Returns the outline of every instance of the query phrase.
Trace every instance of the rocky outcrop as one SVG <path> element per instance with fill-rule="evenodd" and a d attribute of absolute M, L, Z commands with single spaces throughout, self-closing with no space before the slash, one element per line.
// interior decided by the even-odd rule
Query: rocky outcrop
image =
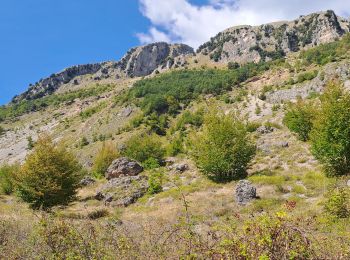
<path fill-rule="evenodd" d="M 17 103 L 23 100 L 28 100 L 40 98 L 52 94 L 62 86 L 69 83 L 73 85 L 81 84 L 78 79 L 79 76 L 90 75 L 90 79 L 97 81 L 110 78 L 114 79 L 118 79 L 121 77 L 137 77 L 146 76 L 158 71 L 166 70 L 171 68 L 184 66 L 186 63 L 186 56 L 195 54 L 193 48 L 183 44 L 168 44 L 163 42 L 159 42 L 131 49 L 127 53 L 119 62 L 112 62 L 114 61 L 92 64 L 80 65 L 67 68 L 60 72 L 52 75 L 30 86 L 28 90 L 22 94 L 13 98 L 12 102 Z"/>
<path fill-rule="evenodd" d="M 136 77 L 145 76 L 151 74 L 156 70 L 161 71 L 159 70 L 169 69 L 176 66 L 183 66 L 185 63 L 185 56 L 194 54 L 193 48 L 183 44 L 177 44 L 171 45 L 164 42 L 159 42 L 131 49 L 123 58 L 117 65 L 124 71 L 128 77 Z"/>
<path fill-rule="evenodd" d="M 315 13 L 305 16 L 301 16 L 297 19 L 293 21 L 272 23 L 259 26 L 239 26 L 230 28 L 220 33 L 208 42 L 200 46 L 197 52 L 205 55 L 209 55 L 212 60 L 219 62 L 236 62 L 241 63 L 265 61 L 285 56 L 287 53 L 299 51 L 300 49 L 334 41 L 349 31 L 350 27 L 350 22 L 343 18 L 336 16 L 333 11 Z"/>
<path fill-rule="evenodd" d="M 102 201 L 112 206 L 120 206 L 125 207 L 135 202 L 139 198 L 143 196 L 148 190 L 148 180 L 146 176 L 126 176 L 123 177 L 112 179 L 99 190 L 95 195 L 95 199 Z"/>
<path fill-rule="evenodd" d="M 257 197 L 256 194 L 256 189 L 249 180 L 240 180 L 237 185 L 235 193 L 237 203 L 241 205 L 245 205 Z"/>
<path fill-rule="evenodd" d="M 106 177 L 108 180 L 120 177 L 127 176 L 135 176 L 142 172 L 143 171 L 143 167 L 135 161 L 129 159 L 125 157 L 123 157 L 118 159 L 114 160 L 107 170 L 106 175 Z"/>

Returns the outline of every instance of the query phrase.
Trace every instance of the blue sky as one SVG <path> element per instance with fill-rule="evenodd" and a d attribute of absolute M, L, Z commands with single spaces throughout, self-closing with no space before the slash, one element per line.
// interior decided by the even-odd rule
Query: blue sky
<path fill-rule="evenodd" d="M 34 83 L 40 79 L 65 68 L 73 65 L 120 59 L 129 48 L 139 45 L 157 41 L 180 42 L 196 47 L 220 31 L 228 27 L 240 24 L 249 24 L 253 25 L 280 20 L 296 18 L 300 15 L 322 10 L 333 9 L 340 15 L 349 17 L 350 1 L 340 0 L 315 0 L 311 1 L 299 0 L 282 1 L 278 0 L 123 0 L 0 0 L 0 104 L 6 104 L 14 95 L 25 91 L 30 83 Z"/>
<path fill-rule="evenodd" d="M 142 16 L 139 10 L 139 4 L 137 0 L 61 0 L 57 1 L 49 0 L 1 0 L 0 15 L 0 55 L 1 59 L 0 66 L 0 104 L 7 102 L 16 94 L 25 90 L 29 84 L 71 65 L 89 63 L 110 60 L 117 60 L 131 47 L 139 44 L 139 39 L 135 36 L 137 32 L 146 30 L 149 24 L 148 20 Z"/>

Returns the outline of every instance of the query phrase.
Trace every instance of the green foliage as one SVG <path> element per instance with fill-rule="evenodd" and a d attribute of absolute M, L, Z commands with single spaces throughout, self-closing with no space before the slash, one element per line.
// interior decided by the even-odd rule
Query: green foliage
<path fill-rule="evenodd" d="M 300 140 L 305 141 L 309 140 L 309 135 L 312 129 L 313 125 L 313 121 L 316 115 L 316 109 L 308 102 L 303 101 L 299 99 L 296 104 L 290 104 L 286 112 L 284 117 L 283 122 L 289 129 L 291 131 L 297 134 Z"/>
<path fill-rule="evenodd" d="M 305 72 L 298 75 L 297 81 L 298 83 L 302 83 L 302 82 L 314 79 L 318 74 L 318 71 L 316 70 L 313 71 Z"/>
<path fill-rule="evenodd" d="M 165 150 L 163 147 L 162 143 L 157 135 L 152 135 L 142 134 L 140 135 L 135 135 L 130 138 L 126 143 L 126 148 L 123 152 L 123 155 L 130 158 L 143 163 L 147 161 L 148 159 L 152 158 L 158 161 L 158 164 L 162 160 L 165 154 Z"/>
<path fill-rule="evenodd" d="M 324 207 L 326 212 L 333 216 L 337 218 L 346 218 L 350 217 L 350 192 L 349 188 L 336 188 L 328 194 L 326 203 L 325 203 Z"/>
<path fill-rule="evenodd" d="M 256 149 L 249 139 L 246 125 L 242 123 L 239 119 L 231 115 L 225 115 L 215 110 L 206 116 L 204 122 L 204 128 L 202 132 L 195 135 L 192 141 L 193 147 L 193 157 L 199 169 L 212 180 L 219 181 L 228 181 L 244 177 L 246 176 L 246 167 L 253 157 Z"/>
<path fill-rule="evenodd" d="M 306 64 L 315 64 L 324 65 L 331 62 L 336 61 L 338 57 L 342 57 L 343 55 L 347 54 L 350 48 L 350 35 L 348 34 L 345 36 L 339 41 L 334 42 L 321 45 L 311 49 L 304 51 L 301 52 L 300 57 L 304 60 Z"/>
<path fill-rule="evenodd" d="M 166 115 L 158 115 L 155 113 L 153 113 L 148 116 L 144 118 L 144 119 L 146 126 L 149 126 L 150 130 L 155 133 L 159 135 L 164 135 L 166 134 L 166 130 L 168 127 L 168 116 Z"/>
<path fill-rule="evenodd" d="M 17 103 L 12 103 L 8 105 L 4 106 L 0 106 L 0 121 L 7 119 L 11 119 L 22 115 L 30 112 L 39 111 L 49 106 L 57 106 L 63 103 L 72 102 L 78 98 L 82 99 L 87 98 L 93 96 L 97 96 L 101 94 L 112 90 L 116 86 L 110 85 L 98 85 L 85 89 L 69 92 L 62 94 L 55 94 L 40 98 L 36 99 L 28 100 L 23 100 Z"/>
<path fill-rule="evenodd" d="M 204 110 L 202 109 L 200 109 L 194 112 L 186 111 L 178 118 L 174 130 L 177 131 L 183 131 L 185 130 L 187 125 L 190 125 L 195 127 L 198 128 L 203 125 Z"/>
<path fill-rule="evenodd" d="M 20 167 L 18 164 L 13 164 L 15 165 L 4 165 L 1 167 L 0 168 L 0 193 L 2 193 L 8 195 L 14 192 L 15 188 L 15 178 L 16 174 L 18 174 Z"/>
<path fill-rule="evenodd" d="M 84 136 L 83 138 L 82 136 L 80 143 L 80 147 L 83 148 L 85 146 L 89 145 L 89 143 L 88 139 Z"/>
<path fill-rule="evenodd" d="M 20 197 L 26 202 L 30 203 L 33 208 L 42 208 L 46 209 L 56 205 L 65 204 L 71 201 L 75 196 L 81 177 L 82 168 L 72 154 L 62 147 L 56 147 L 55 145 L 49 137 L 41 137 L 36 144 L 32 153 L 28 155 L 19 175 L 16 181 L 16 185 Z"/>
<path fill-rule="evenodd" d="M 314 121 L 313 127 L 310 136 L 312 147 L 312 151 L 316 158 L 320 160 L 324 165 L 328 175 L 342 175 L 350 173 L 350 94 L 344 90 L 340 83 L 332 82 L 328 84 L 324 94 L 321 97 L 321 109 Z"/>
<path fill-rule="evenodd" d="M 171 141 L 170 139 L 168 146 L 167 144 L 166 151 L 167 155 L 171 156 L 175 156 L 183 152 L 184 152 L 184 148 L 183 141 L 184 143 L 184 138 L 182 133 L 179 133 L 174 136 L 172 136 Z"/>
<path fill-rule="evenodd" d="M 148 182 L 149 186 L 148 191 L 149 194 L 156 194 L 162 192 L 163 188 L 162 187 L 163 180 L 164 178 L 164 174 L 160 172 L 153 172 L 149 177 Z"/>
<path fill-rule="evenodd" d="M 142 165 L 143 165 L 144 168 L 148 170 L 155 169 L 160 167 L 160 163 L 159 160 L 156 159 L 152 157 L 150 158 L 149 158 L 145 161 L 144 161 Z"/>
<path fill-rule="evenodd" d="M 105 175 L 106 171 L 113 161 L 119 157 L 119 153 L 117 151 L 116 147 L 111 143 L 103 143 L 101 148 L 98 152 L 95 158 L 92 170 L 93 174 L 97 177 L 101 177 Z"/>
<path fill-rule="evenodd" d="M 29 136 L 28 138 L 27 136 L 27 140 L 28 144 L 27 142 L 27 148 L 28 150 L 32 150 L 33 149 L 35 144 L 31 136 Z"/>
<path fill-rule="evenodd" d="M 99 112 L 104 108 L 105 108 L 107 104 L 105 102 L 101 102 L 101 103 L 95 106 L 91 107 L 88 108 L 80 113 L 80 117 L 84 120 L 88 119 L 90 117 L 95 114 Z"/>
<path fill-rule="evenodd" d="M 141 80 L 135 83 L 129 94 L 129 100 L 140 99 L 138 103 L 146 115 L 150 114 L 154 112 L 158 114 L 166 113 L 177 114 L 182 105 L 187 106 L 193 100 L 202 94 L 210 94 L 219 95 L 229 90 L 234 86 L 270 68 L 270 63 L 250 63 L 233 70 L 201 69 L 203 70 L 180 70 L 162 74 L 155 77 Z"/>
<path fill-rule="evenodd" d="M 228 69 L 231 70 L 238 69 L 240 67 L 239 63 L 235 62 L 229 62 L 228 65 Z"/>

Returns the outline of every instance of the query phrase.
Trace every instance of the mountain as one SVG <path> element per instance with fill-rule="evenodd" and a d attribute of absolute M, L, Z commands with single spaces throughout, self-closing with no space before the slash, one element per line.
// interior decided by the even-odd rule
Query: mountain
<path fill-rule="evenodd" d="M 259 26 L 237 26 L 223 31 L 195 51 L 189 45 L 156 43 L 130 49 L 121 60 L 74 66 L 39 81 L 8 104 L 0 107 L 0 259 L 180 259 L 350 259 L 350 223 L 349 136 L 350 44 L 349 21 L 328 10 L 300 17 L 294 21 L 273 23 Z M 67 165 L 79 166 L 72 162 L 74 156 L 83 168 L 84 177 L 79 184 L 76 195 L 70 203 L 53 207 L 49 212 L 34 211 L 20 199 L 28 193 L 17 191 L 16 185 L 21 184 L 25 173 L 31 172 L 31 181 L 26 182 L 35 196 L 56 198 L 53 194 L 64 186 L 59 180 L 71 172 Z M 36 156 L 38 137 L 47 135 L 66 152 L 44 145 L 44 151 Z"/>
<path fill-rule="evenodd" d="M 236 62 L 241 63 L 265 61 L 279 57 L 282 57 L 289 53 L 316 46 L 322 44 L 332 42 L 340 38 L 350 30 L 350 22 L 343 18 L 339 17 L 332 11 L 326 11 L 298 17 L 295 21 L 276 22 L 259 26 L 238 26 L 230 28 L 218 34 L 209 41 L 205 43 L 198 48 L 197 52 L 205 55 L 209 55 L 211 59 L 217 62 Z"/>
<path fill-rule="evenodd" d="M 164 70 L 176 67 L 183 67 L 185 63 L 185 57 L 194 54 L 194 50 L 189 46 L 182 44 L 169 44 L 162 42 L 161 42 L 130 49 L 127 53 L 119 62 L 106 62 L 93 64 L 79 65 L 67 68 L 61 72 L 54 74 L 47 78 L 41 80 L 33 85 L 31 85 L 27 91 L 13 98 L 12 102 L 16 103 L 24 99 L 29 100 L 43 97 L 51 94 L 58 90 L 61 86 L 66 85 L 72 86 L 79 85 L 83 81 L 89 80 L 98 81 L 102 79 L 109 79 L 116 80 L 122 77 L 139 77 L 149 75 L 156 71 L 158 72 Z M 82 78 L 82 76 L 88 76 L 88 78 Z"/>

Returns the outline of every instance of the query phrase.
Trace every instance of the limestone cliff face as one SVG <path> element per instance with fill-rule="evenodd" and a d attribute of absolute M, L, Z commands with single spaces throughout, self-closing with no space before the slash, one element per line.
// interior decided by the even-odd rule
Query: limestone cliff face
<path fill-rule="evenodd" d="M 127 53 L 119 62 L 108 62 L 92 64 L 80 65 L 75 66 L 65 69 L 61 72 L 54 74 L 47 78 L 41 80 L 33 85 L 30 86 L 28 90 L 20 95 L 13 98 L 13 102 L 15 103 L 25 99 L 34 99 L 49 95 L 55 92 L 62 86 L 69 83 L 79 84 L 77 77 L 86 75 L 90 75 L 93 80 L 98 80 L 110 78 L 117 79 L 121 77 L 137 77 L 150 75 L 154 72 L 168 69 L 179 66 L 183 66 L 186 61 L 186 57 L 194 54 L 194 50 L 189 46 L 182 44 L 169 44 L 162 42 L 130 49 Z"/>
<path fill-rule="evenodd" d="M 132 49 L 128 52 L 118 64 L 122 70 L 126 73 L 127 76 L 134 77 L 146 76 L 152 73 L 156 70 L 160 70 L 169 69 L 175 66 L 182 66 L 185 62 L 185 57 L 189 55 L 193 55 L 194 53 L 193 49 L 186 45 L 182 44 L 178 44 L 170 45 L 164 42 L 160 42 Z"/>
<path fill-rule="evenodd" d="M 301 16 L 297 19 L 293 21 L 272 23 L 259 26 L 244 26 L 232 27 L 220 33 L 208 42 L 199 47 L 196 53 L 201 53 L 205 55 L 209 55 L 211 59 L 217 62 L 236 62 L 241 63 L 265 61 L 270 59 L 282 57 L 291 52 L 295 52 L 301 49 L 315 46 L 321 44 L 334 41 L 350 31 L 350 22 L 343 18 L 336 16 L 332 10 L 326 12 L 315 13 L 305 16 Z"/>

